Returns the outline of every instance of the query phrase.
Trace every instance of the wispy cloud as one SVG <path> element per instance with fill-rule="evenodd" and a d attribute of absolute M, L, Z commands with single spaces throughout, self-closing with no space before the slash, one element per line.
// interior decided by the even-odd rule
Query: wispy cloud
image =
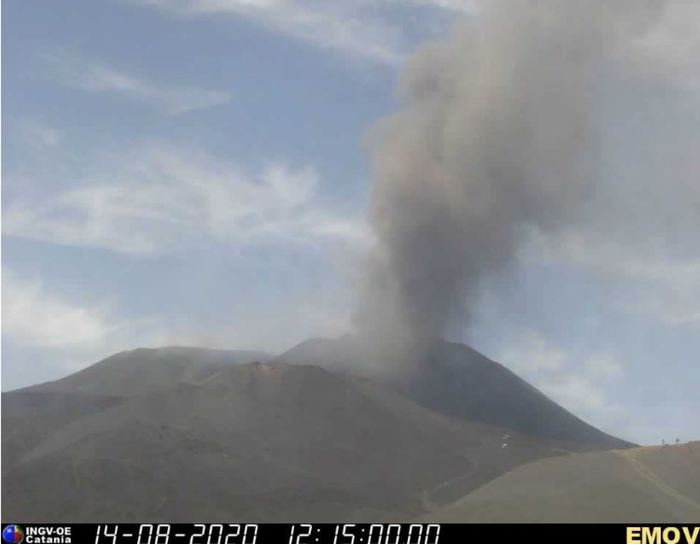
<path fill-rule="evenodd" d="M 318 175 L 313 167 L 294 169 L 282 163 L 270 163 L 258 175 L 250 176 L 242 173 L 235 167 L 209 155 L 167 147 L 153 146 L 128 160 L 114 158 L 114 163 L 100 165 L 93 177 L 65 191 L 39 200 L 16 200 L 7 204 L 3 216 L 3 232 L 8 235 L 69 245 L 105 248 L 119 253 L 148 254 L 168 252 L 213 241 L 238 246 L 277 241 L 305 244 L 321 243 L 325 241 L 363 243 L 367 237 L 363 221 L 356 217 L 330 211 L 317 195 Z"/>
<path fill-rule="evenodd" d="M 273 353 L 280 353 L 306 339 L 319 336 L 336 337 L 352 330 L 351 317 L 348 310 L 352 303 L 352 292 L 343 288 L 326 289 L 322 287 L 299 293 L 291 293 L 287 296 L 278 298 L 272 306 L 263 304 L 251 305 L 243 312 L 230 314 L 226 323 L 221 326 L 210 326 L 205 330 L 179 330 L 177 336 L 178 342 L 188 345 L 225 348 L 239 347 L 251 347 Z"/>
<path fill-rule="evenodd" d="M 341 0 L 133 0 L 139 3 L 156 7 L 163 11 L 185 16 L 231 16 L 240 17 L 279 33 L 310 43 L 321 48 L 339 51 L 354 57 L 366 59 L 380 64 L 393 66 L 399 63 L 411 48 L 402 27 L 401 19 L 407 20 L 411 9 L 421 6 L 458 13 L 467 11 L 473 2 L 466 0 L 365 0 L 349 2 Z"/>
<path fill-rule="evenodd" d="M 3 367 L 3 386 L 10 389 L 49 379 L 54 379 L 79 370 L 117 352 L 138 347 L 160 347 L 170 345 L 186 345 L 228 349 L 256 348 L 274 353 L 285 350 L 308 337 L 321 334 L 334 336 L 348 331 L 350 327 L 346 310 L 348 292 L 317 290 L 293 295 L 289 300 L 282 296 L 272 306 L 252 306 L 243 312 L 232 311 L 225 322 L 198 324 L 192 318 L 181 320 L 166 316 L 157 319 L 121 315 L 124 309 L 110 300 L 89 301 L 82 297 L 78 300 L 44 281 L 36 273 L 27 278 L 6 265 L 2 267 L 2 329 L 3 355 L 7 360 Z"/>
<path fill-rule="evenodd" d="M 611 235 L 603 238 L 604 232 L 580 226 L 556 236 L 545 238 L 537 238 L 525 258 L 553 262 L 563 262 L 594 275 L 609 284 L 615 286 L 615 299 L 610 301 L 614 308 L 621 312 L 634 314 L 655 320 L 668 326 L 700 327 L 700 254 L 697 249 L 689 246 L 685 254 L 671 256 L 664 251 L 667 245 L 666 238 L 649 239 L 649 244 L 639 245 L 634 237 L 619 239 Z M 644 231 L 637 235 L 643 237 Z"/>
<path fill-rule="evenodd" d="M 8 267 L 2 266 L 2 324 L 3 356 L 11 354 L 7 365 L 3 365 L 3 379 L 5 386 L 12 388 L 35 382 L 39 379 L 53 379 L 70 372 L 76 371 L 116 352 L 140 346 L 155 347 L 171 343 L 171 338 L 155 320 L 119 318 L 114 307 L 106 301 L 92 302 L 78 301 L 48 287 L 39 276 L 25 277 Z M 4 379 L 9 378 L 9 385 Z"/>
<path fill-rule="evenodd" d="M 52 70 L 63 85 L 89 92 L 114 94 L 145 103 L 170 115 L 176 115 L 224 104 L 231 100 L 231 92 L 224 90 L 212 90 L 190 87 L 183 87 L 156 82 L 103 64 L 86 60 L 76 56 L 65 55 L 61 56 L 46 55 Z"/>
<path fill-rule="evenodd" d="M 108 322 L 102 310 L 75 305 L 68 302 L 60 297 L 47 293 L 41 281 L 21 278 L 11 270 L 4 268 L 2 277 L 3 289 L 2 303 L 3 325 L 3 334 L 7 335 L 17 342 L 42 347 L 61 348 L 73 346 L 83 347 L 102 343 L 118 326 Z"/>
<path fill-rule="evenodd" d="M 444 9 L 467 13 L 474 13 L 476 0 L 412 0 L 413 3 L 421 5 L 427 5 Z M 402 0 L 394 0 L 398 2 Z"/>
<path fill-rule="evenodd" d="M 36 119 L 30 118 L 26 118 L 17 123 L 14 129 L 16 136 L 20 143 L 30 149 L 40 151 L 58 146 L 61 143 L 62 135 L 60 131 Z"/>
<path fill-rule="evenodd" d="M 624 366 L 614 354 L 594 352 L 583 355 L 571 353 L 551 341 L 540 332 L 533 330 L 526 330 L 502 350 L 497 359 L 522 375 L 545 393 L 571 411 L 596 420 L 603 420 L 617 409 L 615 404 L 606 397 L 606 387 L 624 376 Z"/>
<path fill-rule="evenodd" d="M 449 21 L 461 16 L 479 14 L 478 0 L 289 0 L 130 0 L 134 3 L 156 7 L 162 11 L 190 17 L 201 16 L 231 16 L 243 18 L 277 32 L 324 48 L 331 49 L 386 65 L 397 65 L 416 45 L 410 41 L 407 21 L 416 17 L 416 8 L 421 8 L 421 26 L 431 26 L 431 21 L 425 19 L 427 9 Z M 621 57 L 638 65 L 641 70 L 655 77 L 661 76 L 694 90 L 699 89 L 700 29 L 699 5 L 695 2 L 676 0 L 665 3 L 660 17 L 646 32 L 620 53 Z"/>
<path fill-rule="evenodd" d="M 515 344 L 508 346 L 501 354 L 499 359 L 510 366 L 521 370 L 530 372 L 547 371 L 558 371 L 562 369 L 566 361 L 566 353 L 557 347 L 550 345 L 546 339 L 539 331 L 525 331 Z"/>

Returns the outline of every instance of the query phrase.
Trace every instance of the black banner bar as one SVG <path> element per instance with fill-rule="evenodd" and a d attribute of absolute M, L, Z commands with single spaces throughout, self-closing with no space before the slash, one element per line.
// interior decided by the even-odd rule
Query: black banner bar
<path fill-rule="evenodd" d="M 517 543 L 524 542 L 573 544 L 577 543 L 648 544 L 700 544 L 700 525 L 634 524 L 432 524 L 425 523 L 403 524 L 275 524 L 271 523 L 253 524 L 238 523 L 202 524 L 131 523 L 115 524 L 70 524 L 2 523 L 2 539 L 5 544 L 275 544 L 397 544 Z"/>

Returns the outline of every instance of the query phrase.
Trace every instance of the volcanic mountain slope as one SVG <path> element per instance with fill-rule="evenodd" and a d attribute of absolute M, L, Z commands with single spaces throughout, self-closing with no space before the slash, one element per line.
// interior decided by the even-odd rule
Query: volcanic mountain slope
<path fill-rule="evenodd" d="M 409 519 L 462 495 L 520 463 L 556 453 L 556 444 L 515 434 L 510 436 L 504 449 L 504 431 L 489 426 L 456 421 L 431 412 L 376 385 L 334 375 L 317 367 L 253 363 L 223 367 L 199 381 L 193 380 L 128 397 L 100 396 L 95 388 L 89 394 L 68 392 L 67 384 L 61 384 L 62 395 L 73 395 L 56 418 L 61 422 L 39 442 L 17 450 L 9 462 L 4 457 L 2 487 L 4 517 L 29 521 L 164 520 L 376 520 Z M 58 402 L 55 383 L 48 392 L 32 389 L 35 404 L 41 404 L 39 394 Z M 36 421 L 26 414 L 23 426 L 42 425 L 47 411 L 40 411 Z M 85 385 L 74 376 L 66 380 L 80 389 Z M 18 420 L 3 419 L 4 430 Z M 75 402 L 83 394 L 84 404 Z"/>
<path fill-rule="evenodd" d="M 569 442 L 569 449 L 607 449 L 628 447 L 633 444 L 609 435 L 579 419 L 503 366 L 487 358 L 466 345 L 437 340 L 432 346 L 418 370 L 406 381 L 398 381 L 388 377 L 376 376 L 398 392 L 430 410 L 469 421 L 476 421 L 536 436 Z M 375 376 L 378 368 L 382 369 L 382 361 L 373 360 L 373 355 L 356 336 L 347 335 L 336 339 L 309 339 L 275 359 L 293 364 L 300 363 L 317 365 L 335 372 Z"/>
<path fill-rule="evenodd" d="M 502 418 L 502 414 L 476 413 L 470 422 L 470 410 L 493 407 L 499 398 L 487 399 L 479 388 L 504 397 L 507 410 L 525 410 L 537 417 L 539 413 L 526 405 L 533 400 L 542 403 L 541 394 L 489 360 L 463 358 L 470 349 L 445 343 L 443 349 L 454 350 L 460 357 L 434 359 L 439 377 L 429 387 L 443 387 L 447 398 L 436 407 L 447 415 L 425 408 L 431 404 L 408 388 L 388 387 L 388 381 L 347 372 L 337 361 L 347 354 L 343 349 L 327 351 L 327 359 L 307 350 L 312 341 L 269 363 L 243 363 L 253 357 L 266 358 L 257 352 L 229 352 L 184 348 L 136 350 L 116 355 L 61 380 L 3 394 L 3 466 L 2 491 L 5 516 L 28 521 L 190 520 L 405 520 L 438 509 L 521 464 L 569 450 L 602 447 L 597 431 L 574 442 L 529 435 L 482 422 Z M 283 362 L 302 351 L 309 362 L 323 362 L 332 372 L 294 360 L 294 366 Z M 351 337 L 326 342 L 332 346 L 355 345 Z M 458 400 L 460 394 L 472 394 L 481 401 Z M 506 395 L 520 397 L 519 404 L 510 405 Z M 447 384 L 450 372 L 459 386 Z"/>
<path fill-rule="evenodd" d="M 695 523 L 700 517 L 700 441 L 686 444 L 578 454 L 541 460 L 524 465 L 492 481 L 463 498 L 426 516 L 426 520 L 442 522 L 596 522 Z"/>
<path fill-rule="evenodd" d="M 167 347 L 157 349 L 141 348 L 118 353 L 80 371 L 61 379 L 25 388 L 23 392 L 47 391 L 89 394 L 105 396 L 133 396 L 167 388 L 180 383 L 197 382 L 230 365 L 256 361 L 261 362 L 269 360 L 270 355 L 260 351 L 236 350 L 221 350 L 185 347 Z"/>
<path fill-rule="evenodd" d="M 169 347 L 158 349 L 136 349 L 115 354 L 94 365 L 61 379 L 2 394 L 2 414 L 3 428 L 2 439 L 3 467 L 12 465 L 18 455 L 36 445 L 68 423 L 85 415 L 103 410 L 122 401 L 126 397 L 145 394 L 175 386 L 180 383 L 197 382 L 232 364 L 266 360 L 270 356 L 262 352 L 246 351 L 212 350 L 195 348 Z"/>

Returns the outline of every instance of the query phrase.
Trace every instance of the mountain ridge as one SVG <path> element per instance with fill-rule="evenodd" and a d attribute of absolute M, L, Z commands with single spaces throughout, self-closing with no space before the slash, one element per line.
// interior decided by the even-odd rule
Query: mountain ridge
<path fill-rule="evenodd" d="M 353 337 L 304 342 L 277 358 L 258 352 L 210 350 L 195 348 L 135 349 L 117 354 L 62 379 L 2 394 L 3 500 L 7 516 L 28 521 L 132 521 L 146 519 L 174 521 L 241 519 L 260 521 L 392 521 L 412 519 L 448 505 L 523 464 L 572 451 L 603 449 L 606 444 L 597 433 L 560 438 L 521 431 L 492 423 L 499 417 L 472 417 L 480 407 L 489 411 L 500 398 L 519 398 L 518 410 L 538 417 L 543 395 L 506 369 L 465 346 L 442 343 L 435 348 L 416 379 L 393 383 L 380 373 L 367 372 L 379 361 L 362 359 Z M 561 419 L 563 409 L 551 401 L 543 405 Z M 515 407 L 505 402 L 505 415 Z M 442 391 L 443 399 L 430 395 Z"/>
<path fill-rule="evenodd" d="M 459 478 L 451 492 L 462 494 L 524 461 L 557 454 L 555 444 L 516 434 L 509 438 L 509 448 L 502 448 L 504 430 L 456 420 L 432 412 L 374 384 L 339 376 L 315 366 L 255 363 L 228 366 L 201 383 L 180 383 L 170 388 L 132 397 L 73 419 L 3 467 L 4 515 L 28 520 L 120 520 L 154 519 L 187 521 L 243 518 L 262 521 L 317 520 L 405 520 L 425 511 L 424 494 L 447 480 Z M 62 489 L 60 498 L 47 489 Z"/>
<path fill-rule="evenodd" d="M 421 405 L 437 412 L 471 421 L 477 421 L 541 437 L 589 444 L 602 449 L 631 447 L 633 443 L 612 436 L 592 426 L 565 409 L 506 367 L 486 357 L 467 345 L 443 341 L 435 342 L 426 355 L 426 359 L 411 376 L 409 381 L 395 381 L 376 372 L 381 363 L 372 361 L 372 351 L 363 346 L 362 341 L 350 334 L 334 339 L 322 338 L 308 339 L 273 359 L 293 364 L 305 362 L 323 367 L 331 371 L 363 376 L 374 376 Z"/>

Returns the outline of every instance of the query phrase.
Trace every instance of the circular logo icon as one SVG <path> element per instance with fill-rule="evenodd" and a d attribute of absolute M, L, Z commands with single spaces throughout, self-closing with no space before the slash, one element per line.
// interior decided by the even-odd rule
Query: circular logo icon
<path fill-rule="evenodd" d="M 10 524 L 5 527 L 2 532 L 2 537 L 4 541 L 10 544 L 19 544 L 23 542 L 24 537 L 24 533 L 22 529 L 19 525 Z"/>

